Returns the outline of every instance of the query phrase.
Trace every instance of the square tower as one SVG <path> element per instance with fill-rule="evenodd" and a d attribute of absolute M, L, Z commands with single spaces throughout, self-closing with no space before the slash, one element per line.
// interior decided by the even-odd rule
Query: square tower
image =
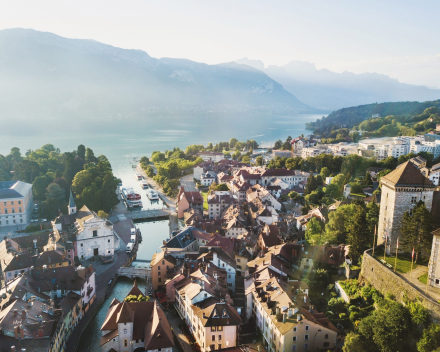
<path fill-rule="evenodd" d="M 436 186 L 418 170 L 414 164 L 408 161 L 400 165 L 392 172 L 381 178 L 380 182 L 382 190 L 381 195 L 377 244 L 379 245 L 385 243 L 385 237 L 388 233 L 387 254 L 395 250 L 397 239 L 401 234 L 401 223 L 405 212 L 410 211 L 420 199 L 423 201 L 430 212 L 432 208 L 433 197 Z"/>

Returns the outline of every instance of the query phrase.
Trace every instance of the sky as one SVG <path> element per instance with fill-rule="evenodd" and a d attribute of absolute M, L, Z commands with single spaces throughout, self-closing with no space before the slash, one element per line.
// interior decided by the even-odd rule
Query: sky
<path fill-rule="evenodd" d="M 233 0 L 122 0 L 0 0 L 0 29 L 21 27 L 50 32 L 69 38 L 91 39 L 122 48 L 143 50 L 155 58 L 165 57 L 182 58 L 213 64 L 228 62 L 245 57 L 261 60 L 267 65 L 283 65 L 295 59 L 314 63 L 318 69 L 325 68 L 338 72 L 348 71 L 356 73 L 373 72 L 385 74 L 397 79 L 401 82 L 440 88 L 440 22 L 437 17 L 440 12 L 440 0 L 368 0 Z"/>

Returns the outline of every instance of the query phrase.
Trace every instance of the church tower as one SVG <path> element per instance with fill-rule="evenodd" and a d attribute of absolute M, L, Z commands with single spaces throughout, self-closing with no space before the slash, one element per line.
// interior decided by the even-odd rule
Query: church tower
<path fill-rule="evenodd" d="M 401 225 L 405 212 L 409 211 L 415 206 L 418 201 L 422 200 L 430 212 L 432 208 L 433 197 L 436 186 L 417 169 L 412 162 L 408 161 L 400 165 L 393 171 L 380 179 L 381 191 L 381 195 L 377 241 L 377 245 L 385 243 L 386 233 L 388 236 L 386 250 L 388 254 L 394 252 L 397 240 L 401 234 Z"/>
<path fill-rule="evenodd" d="M 77 212 L 77 208 L 75 204 L 74 199 L 72 192 L 73 191 L 70 191 L 70 195 L 68 209 L 68 213 L 69 215 L 74 214 Z"/>

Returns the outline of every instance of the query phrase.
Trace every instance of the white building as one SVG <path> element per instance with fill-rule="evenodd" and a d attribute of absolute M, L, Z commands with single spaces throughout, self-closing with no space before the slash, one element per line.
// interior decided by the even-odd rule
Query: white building
<path fill-rule="evenodd" d="M 212 171 L 208 171 L 204 173 L 200 176 L 201 185 L 205 186 L 209 186 L 213 183 L 216 182 L 216 174 Z"/>
<path fill-rule="evenodd" d="M 220 152 L 216 152 L 206 151 L 204 152 L 200 152 L 197 154 L 199 158 L 200 157 L 205 161 L 209 161 L 211 160 L 217 162 L 224 159 L 224 154 Z"/>
<path fill-rule="evenodd" d="M 228 289 L 229 289 L 235 292 L 235 284 L 236 266 L 236 262 L 228 255 L 221 249 L 213 250 L 213 258 L 211 262 L 216 266 L 227 271 L 227 279 Z"/>
<path fill-rule="evenodd" d="M 440 228 L 432 232 L 433 236 L 432 246 L 431 253 L 431 258 L 429 263 L 428 274 L 428 281 L 429 285 L 435 287 L 440 288 L 440 232 Z"/>
<path fill-rule="evenodd" d="M 89 210 L 87 206 L 83 206 L 78 212 L 71 192 L 68 210 L 69 210 L 69 215 L 61 215 L 52 222 L 53 228 L 55 232 L 66 231 L 72 231 L 76 236 L 76 253 L 80 260 L 86 260 L 95 256 L 100 256 L 105 257 L 114 255 L 115 249 L 119 249 L 119 238 L 113 230 L 113 225 L 109 220 L 100 218 L 93 211 Z"/>
<path fill-rule="evenodd" d="M 321 154 L 332 154 L 332 151 L 326 147 L 325 148 L 313 147 L 309 147 L 307 148 L 303 148 L 301 153 L 301 157 L 304 159 L 308 158 L 309 157 L 315 157 Z"/>

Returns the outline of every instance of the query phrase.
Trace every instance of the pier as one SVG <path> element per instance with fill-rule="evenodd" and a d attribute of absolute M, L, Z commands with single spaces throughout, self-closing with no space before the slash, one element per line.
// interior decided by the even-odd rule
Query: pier
<path fill-rule="evenodd" d="M 128 218 L 134 221 L 143 221 L 164 219 L 169 217 L 171 213 L 169 209 L 150 209 L 137 211 L 136 210 L 118 214 L 109 217 L 109 220 L 114 223 L 118 221 L 127 219 Z"/>

